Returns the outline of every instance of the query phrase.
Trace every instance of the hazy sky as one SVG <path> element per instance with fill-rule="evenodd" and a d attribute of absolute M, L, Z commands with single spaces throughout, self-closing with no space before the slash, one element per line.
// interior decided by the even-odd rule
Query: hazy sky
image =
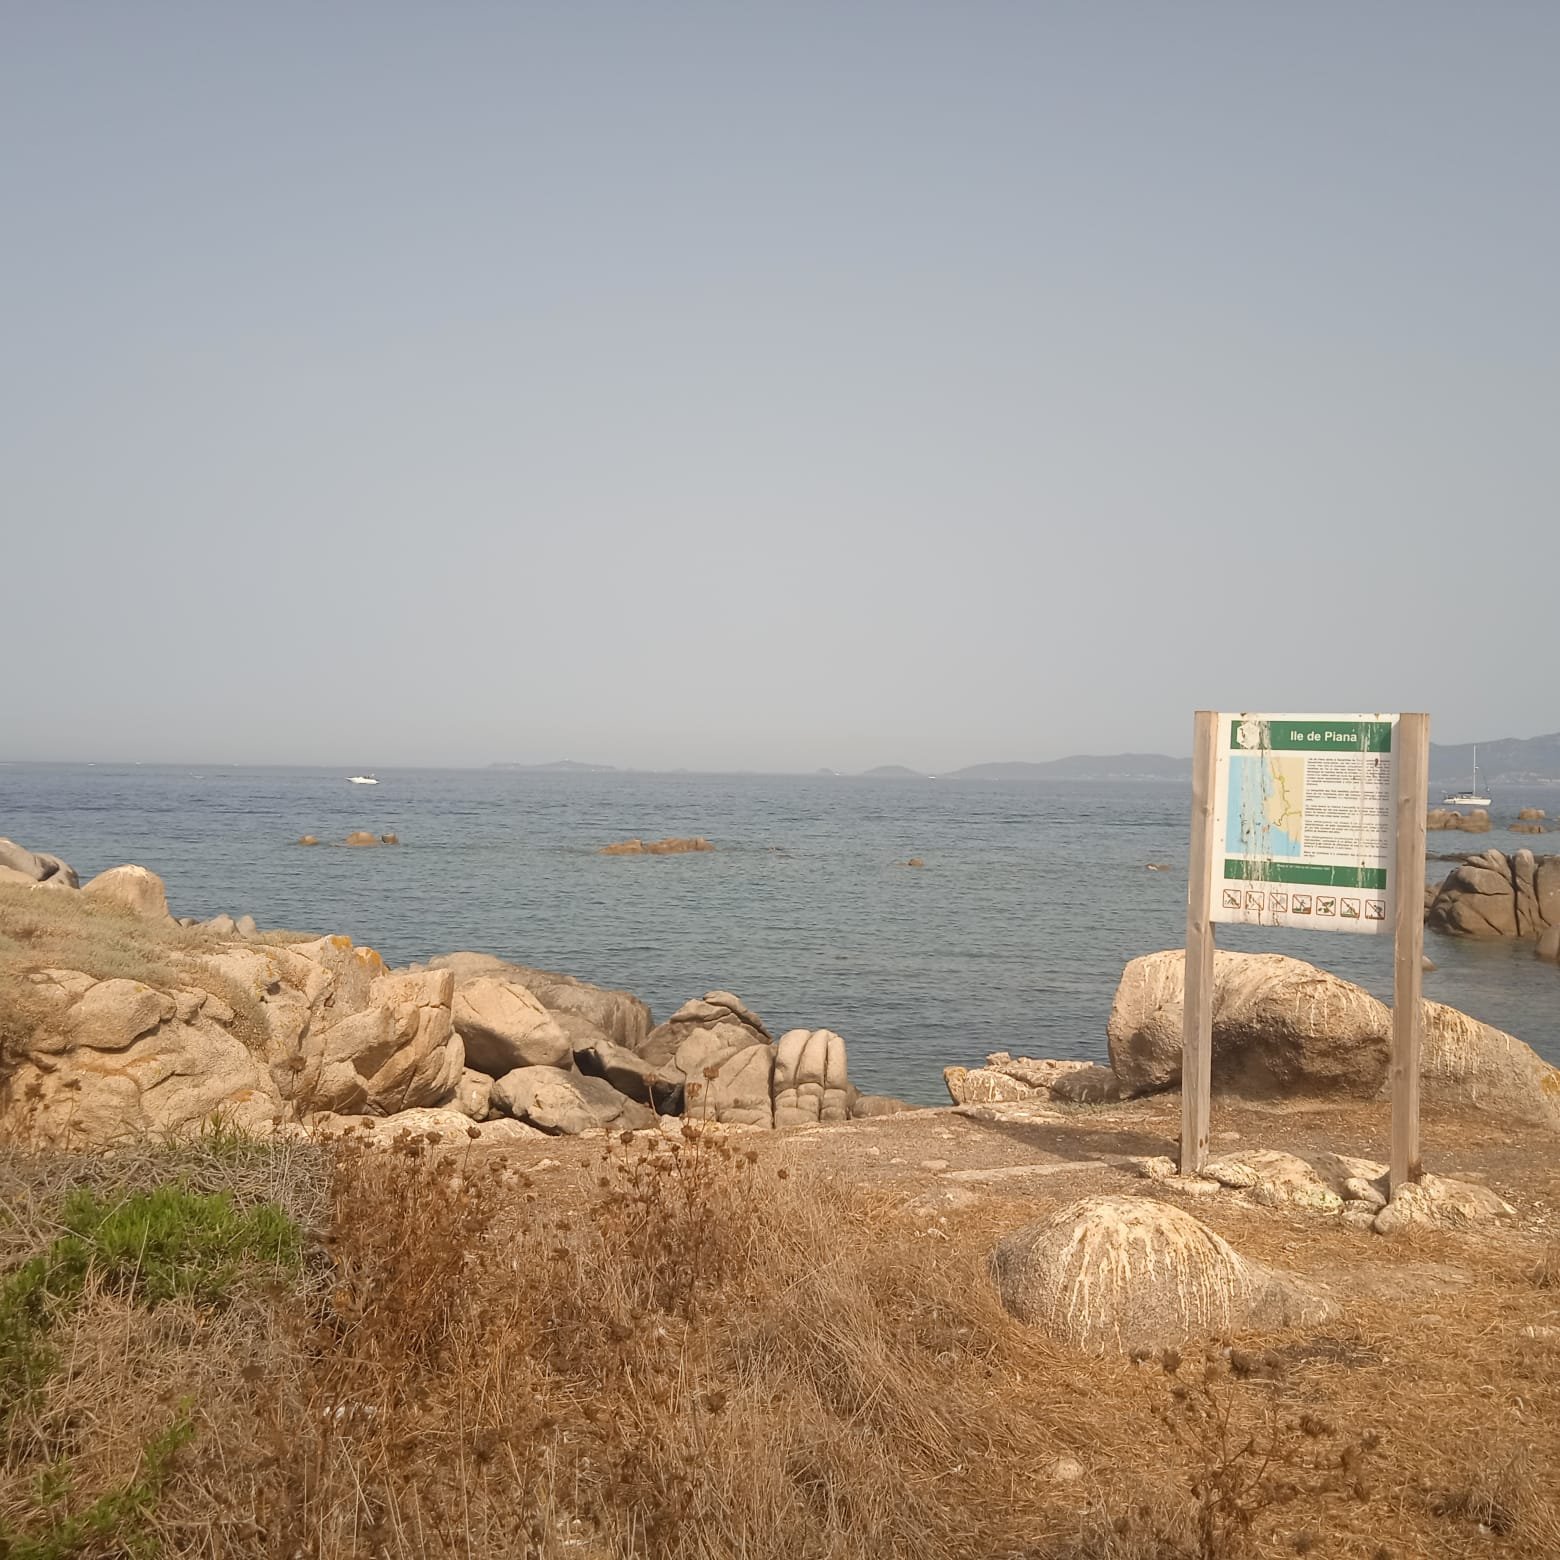
<path fill-rule="evenodd" d="M 1193 708 L 1429 709 L 1444 742 L 1560 727 L 1556 674 L 1560 557 L 1560 5 L 1537 3 L 830 3 L 74 4 L 0 4 L 0 559 L 0 757 L 449 764 L 560 759 L 696 767 L 922 766 L 1124 749 L 1188 751 Z"/>

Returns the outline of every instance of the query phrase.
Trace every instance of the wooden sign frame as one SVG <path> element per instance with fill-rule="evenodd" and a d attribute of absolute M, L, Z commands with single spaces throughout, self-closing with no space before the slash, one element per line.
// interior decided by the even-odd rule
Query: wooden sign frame
<path fill-rule="evenodd" d="M 1419 1115 L 1426 818 L 1428 806 L 1429 715 L 1424 713 L 1400 713 L 1394 779 L 1394 994 L 1390 1057 L 1391 1129 L 1389 1195 L 1420 1176 Z M 1191 829 L 1184 976 L 1181 1174 L 1196 1174 L 1206 1166 L 1209 1156 L 1215 937 L 1211 916 L 1214 798 L 1219 712 L 1197 711 L 1194 723 Z"/>

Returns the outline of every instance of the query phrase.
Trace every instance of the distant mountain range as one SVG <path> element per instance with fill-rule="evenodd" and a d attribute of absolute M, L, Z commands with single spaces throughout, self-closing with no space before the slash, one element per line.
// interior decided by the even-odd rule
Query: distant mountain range
<path fill-rule="evenodd" d="M 946 772 L 935 778 L 1016 781 L 1063 779 L 1096 780 L 1173 780 L 1189 778 L 1191 770 L 1190 759 L 1156 754 L 1122 754 L 1110 756 L 1077 755 L 1044 762 L 996 762 L 977 764 Z M 902 765 L 885 765 L 864 771 L 859 778 L 920 780 L 934 777 Z"/>
<path fill-rule="evenodd" d="M 1046 762 L 1000 762 L 976 764 L 946 773 L 940 778 L 1014 781 L 1063 779 L 1095 781 L 1126 780 L 1189 780 L 1191 758 L 1132 753 L 1105 756 L 1077 755 Z M 1527 739 L 1510 738 L 1477 743 L 1480 784 L 1491 787 L 1560 784 L 1560 736 L 1559 732 Z M 1429 769 L 1432 788 L 1472 781 L 1474 744 L 1431 744 Z M 866 771 L 864 778 L 925 778 L 904 766 L 890 765 Z"/>
<path fill-rule="evenodd" d="M 1108 781 L 1176 781 L 1190 779 L 1191 759 L 1161 754 L 1130 753 L 1113 755 L 1075 755 L 1044 762 L 992 762 L 976 764 L 943 773 L 939 778 L 1014 782 L 1051 780 Z M 1527 739 L 1509 738 L 1477 743 L 1480 784 L 1490 787 L 1560 784 L 1560 732 Z M 1433 789 L 1472 782 L 1474 744 L 1431 745 L 1430 780 Z M 567 773 L 619 773 L 617 766 L 565 760 L 542 764 L 494 763 L 489 768 Z M 904 765 L 889 764 L 863 771 L 857 778 L 921 781 L 933 777 Z M 841 771 L 825 768 L 814 771 L 819 776 L 847 777 Z"/>
<path fill-rule="evenodd" d="M 1430 778 L 1434 784 L 1471 783 L 1475 745 L 1477 749 L 1480 785 L 1495 787 L 1560 783 L 1560 732 L 1527 739 L 1508 738 L 1474 744 L 1442 745 L 1431 743 Z"/>

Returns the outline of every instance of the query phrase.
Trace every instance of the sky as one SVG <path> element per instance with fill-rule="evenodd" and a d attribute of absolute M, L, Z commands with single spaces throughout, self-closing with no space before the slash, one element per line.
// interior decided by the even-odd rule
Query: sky
<path fill-rule="evenodd" d="M 27 4 L 0 4 L 0 759 L 395 764 L 578 761 L 685 768 L 921 767 L 1128 750 L 1187 753 L 1194 709 L 1429 710 L 1438 742 L 1530 735 L 1559 728 L 1560 256 L 1560 8 L 1550 3 L 1149 4 L 894 0 L 376 4 Z"/>

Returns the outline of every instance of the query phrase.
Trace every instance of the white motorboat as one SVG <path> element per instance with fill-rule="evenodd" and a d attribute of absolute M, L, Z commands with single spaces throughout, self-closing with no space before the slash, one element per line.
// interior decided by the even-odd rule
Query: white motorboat
<path fill-rule="evenodd" d="M 1473 778 L 1471 786 L 1468 791 L 1443 797 L 1443 805 L 1464 805 L 1486 807 L 1490 805 L 1491 798 L 1479 793 L 1477 761 L 1477 747 L 1473 747 Z"/>
<path fill-rule="evenodd" d="M 379 783 L 377 779 L 370 775 L 357 775 L 348 778 L 348 783 L 359 785 L 375 785 Z"/>

